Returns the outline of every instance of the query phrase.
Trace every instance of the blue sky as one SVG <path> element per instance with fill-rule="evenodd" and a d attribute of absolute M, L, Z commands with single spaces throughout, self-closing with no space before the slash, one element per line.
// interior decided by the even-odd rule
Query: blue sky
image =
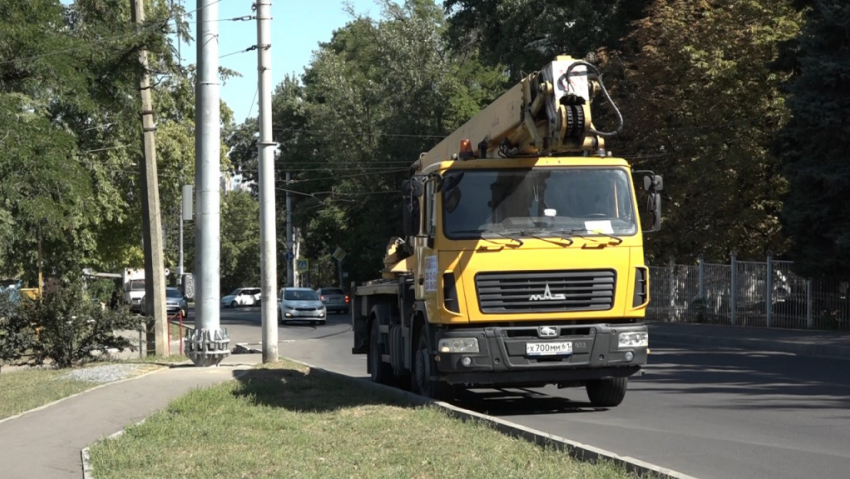
<path fill-rule="evenodd" d="M 271 25 L 272 39 L 272 77 L 274 85 L 279 84 L 287 73 L 300 75 L 309 63 L 319 43 L 329 41 L 333 31 L 345 25 L 352 18 L 344 10 L 343 0 L 320 0 L 298 1 L 272 0 L 272 21 Z M 254 96 L 257 89 L 257 51 L 229 55 L 219 60 L 221 66 L 240 72 L 244 76 L 230 79 L 222 86 L 221 97 L 233 111 L 235 122 L 240 123 L 248 117 L 257 115 L 257 105 Z M 219 56 L 243 50 L 256 44 L 256 21 L 223 21 L 227 19 L 253 14 L 251 7 L 253 0 L 220 0 L 219 5 Z M 377 17 L 381 12 L 380 6 L 373 0 L 350 0 L 351 4 L 357 13 Z M 184 44 L 181 49 L 184 63 L 195 63 L 196 43 L 188 46 Z M 197 0 L 182 0 L 186 10 L 191 11 L 197 9 Z M 189 21 L 194 34 L 196 17 Z"/>

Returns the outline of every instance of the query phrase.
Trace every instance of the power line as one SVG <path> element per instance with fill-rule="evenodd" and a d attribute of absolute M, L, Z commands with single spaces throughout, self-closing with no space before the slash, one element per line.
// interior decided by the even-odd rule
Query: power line
<path fill-rule="evenodd" d="M 247 117 L 250 117 L 253 110 L 254 104 L 257 98 L 259 88 L 258 87 L 255 91 L 255 94 L 252 101 L 250 108 L 249 108 Z"/>
<path fill-rule="evenodd" d="M 223 55 L 219 56 L 218 58 L 220 59 L 237 54 L 249 52 L 258 49 L 257 45 L 253 45 L 245 49 L 233 52 Z"/>
<path fill-rule="evenodd" d="M 432 139 L 437 138 L 442 139 L 447 137 L 449 135 L 433 135 L 411 134 L 381 133 L 369 133 L 361 132 L 359 136 L 379 136 L 390 137 L 413 138 L 430 138 Z M 290 128 L 275 129 L 274 132 L 283 133 L 290 132 L 314 134 L 328 135 L 329 134 L 336 134 L 339 132 L 333 132 L 318 130 L 313 130 Z"/>

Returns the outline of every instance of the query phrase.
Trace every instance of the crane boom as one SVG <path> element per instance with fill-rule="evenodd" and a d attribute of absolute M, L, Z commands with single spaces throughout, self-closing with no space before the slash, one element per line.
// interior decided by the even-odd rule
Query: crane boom
<path fill-rule="evenodd" d="M 598 72 L 592 64 L 566 56 L 559 56 L 541 70 L 527 76 L 478 114 L 452 133 L 428 152 L 422 154 L 413 167 L 420 171 L 435 163 L 455 159 L 490 158 L 521 156 L 537 156 L 600 151 L 604 149 L 604 137 L 616 134 L 619 130 L 608 133 L 596 131 L 592 123 L 590 103 L 597 92 L 601 90 L 610 103 L 610 98 L 599 78 Z"/>

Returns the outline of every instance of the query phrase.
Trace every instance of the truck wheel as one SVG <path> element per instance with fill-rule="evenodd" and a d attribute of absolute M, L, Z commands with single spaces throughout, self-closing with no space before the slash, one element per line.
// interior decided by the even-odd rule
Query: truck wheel
<path fill-rule="evenodd" d="M 586 390 L 591 404 L 595 407 L 607 408 L 618 406 L 623 400 L 626 393 L 628 381 L 628 377 L 620 377 L 589 381 L 586 384 Z"/>
<path fill-rule="evenodd" d="M 452 396 L 452 390 L 451 386 L 445 383 L 429 379 L 436 367 L 430 353 L 428 343 L 427 326 L 423 325 L 420 330 L 418 336 L 417 348 L 414 352 L 413 370 L 412 375 L 411 385 L 413 392 L 437 400 L 449 400 Z"/>
<path fill-rule="evenodd" d="M 372 320 L 370 332 L 368 359 L 371 378 L 373 382 L 387 385 L 391 385 L 394 381 L 394 373 L 391 365 L 382 361 L 382 351 L 379 342 L 380 327 L 378 317 Z"/>

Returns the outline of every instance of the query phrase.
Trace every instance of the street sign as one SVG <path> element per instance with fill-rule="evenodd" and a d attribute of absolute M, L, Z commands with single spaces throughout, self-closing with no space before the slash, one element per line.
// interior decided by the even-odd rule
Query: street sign
<path fill-rule="evenodd" d="M 345 251 L 339 247 L 338 246 L 334 252 L 333 251 L 332 257 L 338 261 L 342 261 L 346 255 Z"/>
<path fill-rule="evenodd" d="M 291 252 L 287 252 L 285 257 L 288 262 L 291 262 L 294 258 L 294 253 Z"/>
<path fill-rule="evenodd" d="M 309 260 L 305 258 L 300 258 L 296 260 L 296 271 L 301 272 L 305 272 L 309 270 Z"/>

